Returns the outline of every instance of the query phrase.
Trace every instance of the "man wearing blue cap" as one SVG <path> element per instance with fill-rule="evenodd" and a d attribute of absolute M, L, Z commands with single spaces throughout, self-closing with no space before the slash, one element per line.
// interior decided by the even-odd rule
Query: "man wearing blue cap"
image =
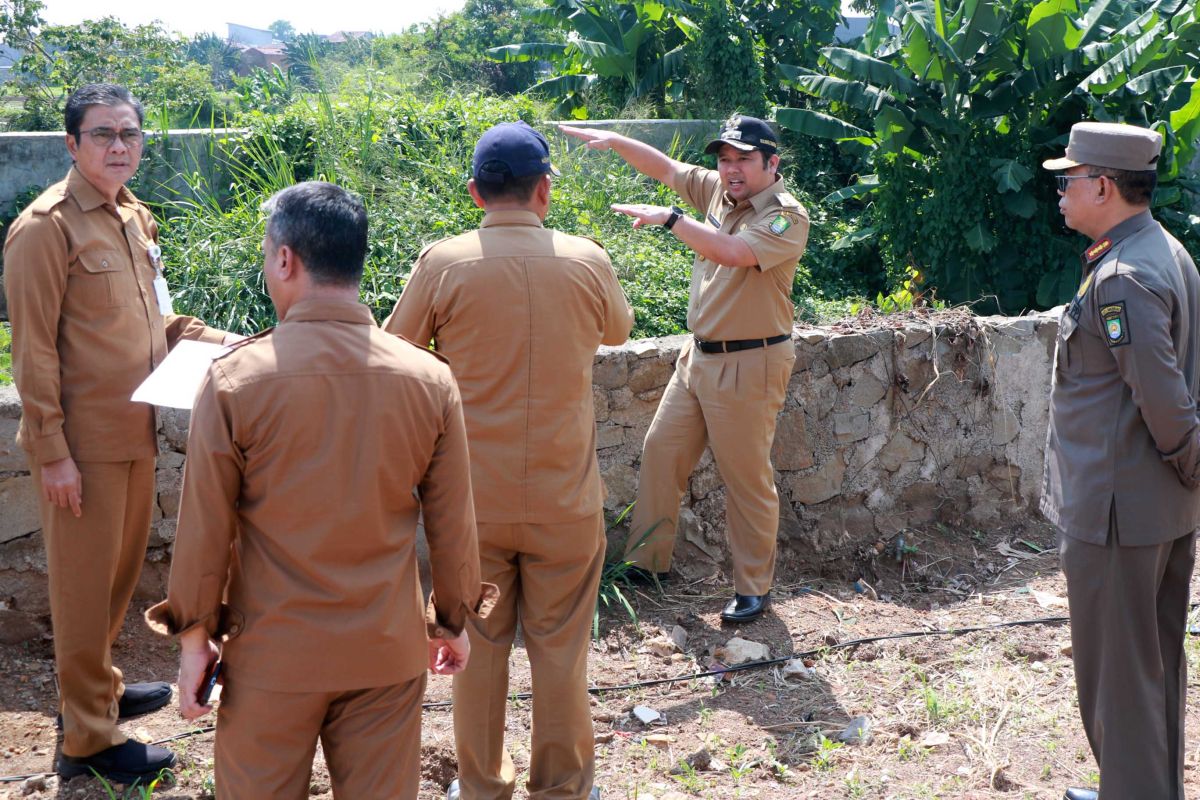
<path fill-rule="evenodd" d="M 1183 797 L 1186 660 L 1183 646 L 1197 529 L 1200 525 L 1200 421 L 1197 417 L 1200 377 L 1200 279 L 1190 254 L 1151 215 L 1150 206 L 1162 142 L 1160 133 L 1131 125 L 1087 122 L 1073 126 L 1064 157 L 1045 161 L 1044 168 L 1058 171 L 1059 207 L 1066 225 L 1093 241 L 1081 256 L 1083 271 L 1080 287 L 1060 318 L 1041 509 L 1060 530 L 1060 562 L 1067 581 L 1074 665 L 1081 718 L 1100 771 L 1100 790 L 1068 788 L 1064 800 L 1178 800 Z"/>
<path fill-rule="evenodd" d="M 431 342 L 448 358 L 461 391 L 467 427 L 483 580 L 499 585 L 501 598 L 488 619 L 468 621 L 472 652 L 470 665 L 454 678 L 453 695 L 459 778 L 447 790 L 449 800 L 508 800 L 515 790 L 516 770 L 504 744 L 509 654 L 519 620 L 531 667 L 534 699 L 528 791 L 533 800 L 581 800 L 600 796 L 594 785 L 594 745 L 585 674 L 589 633 L 605 551 L 602 485 L 597 465 L 591 367 L 598 345 L 624 343 L 632 327 L 633 315 L 604 249 L 593 241 L 543 228 L 550 202 L 552 167 L 547 139 L 521 121 L 493 126 L 477 142 L 468 192 L 485 213 L 480 229 L 435 243 L 422 251 L 385 329 L 421 343 Z"/>
<path fill-rule="evenodd" d="M 769 124 L 752 116 L 736 115 L 724 123 L 720 134 L 705 150 L 717 156 L 716 171 L 680 162 L 641 142 L 609 131 L 561 126 L 562 132 L 586 142 L 589 148 L 614 151 L 637 170 L 669 186 L 704 217 L 698 220 L 680 208 L 618 203 L 611 208 L 634 218 L 634 226 L 660 225 L 695 251 L 688 316 L 693 339 L 684 345 L 645 441 L 626 557 L 647 577 L 663 577 L 671 563 L 680 503 L 689 477 L 707 444 L 711 448 L 726 488 L 727 528 L 734 569 L 734 597 L 722 612 L 722 620 L 738 623 L 754 620 L 767 609 L 775 562 L 780 503 L 770 457 L 776 423 L 794 363 L 792 283 L 807 241 L 808 216 L 780 178 L 777 136 Z"/>

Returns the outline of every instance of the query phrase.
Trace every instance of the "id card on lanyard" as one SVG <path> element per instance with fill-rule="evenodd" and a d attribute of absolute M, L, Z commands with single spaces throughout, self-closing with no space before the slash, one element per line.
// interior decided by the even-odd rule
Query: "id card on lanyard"
<path fill-rule="evenodd" d="M 161 247 L 157 244 L 152 244 L 147 249 L 147 254 L 155 270 L 155 276 L 152 283 L 155 295 L 161 314 L 165 316 L 174 313 L 171 299 L 163 271 L 162 254 Z"/>

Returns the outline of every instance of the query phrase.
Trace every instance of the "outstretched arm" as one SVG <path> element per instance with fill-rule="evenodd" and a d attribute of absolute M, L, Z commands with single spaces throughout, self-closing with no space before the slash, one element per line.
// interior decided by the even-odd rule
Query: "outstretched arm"
<path fill-rule="evenodd" d="M 613 151 L 639 172 L 660 182 L 670 184 L 670 178 L 689 166 L 672 158 L 647 144 L 611 131 L 580 128 L 560 124 L 559 129 L 562 133 L 584 142 L 588 149 Z"/>

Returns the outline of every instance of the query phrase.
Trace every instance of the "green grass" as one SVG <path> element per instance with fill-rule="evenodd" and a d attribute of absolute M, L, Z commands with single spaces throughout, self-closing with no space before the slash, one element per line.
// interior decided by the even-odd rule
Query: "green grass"
<path fill-rule="evenodd" d="M 12 370 L 11 339 L 11 326 L 7 323 L 0 323 L 0 385 L 9 385 L 13 383 Z"/>

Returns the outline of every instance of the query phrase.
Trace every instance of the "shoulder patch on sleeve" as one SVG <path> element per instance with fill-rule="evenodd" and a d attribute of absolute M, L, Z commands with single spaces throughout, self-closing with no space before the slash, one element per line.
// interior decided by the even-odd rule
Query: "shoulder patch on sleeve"
<path fill-rule="evenodd" d="M 1100 306 L 1100 314 L 1105 340 L 1110 348 L 1130 344 L 1130 334 L 1126 309 L 1124 299 Z"/>
<path fill-rule="evenodd" d="M 226 357 L 232 353 L 256 341 L 265 337 L 273 332 L 274 327 L 272 326 L 249 336 L 234 343 L 226 346 L 227 350 L 214 358 L 213 360 L 218 360 Z"/>
<path fill-rule="evenodd" d="M 55 207 L 63 202 L 67 196 L 64 186 L 60 187 L 54 187 L 50 190 L 46 191 L 33 201 L 28 207 L 31 212 L 35 214 L 44 215 L 49 214 Z"/>

